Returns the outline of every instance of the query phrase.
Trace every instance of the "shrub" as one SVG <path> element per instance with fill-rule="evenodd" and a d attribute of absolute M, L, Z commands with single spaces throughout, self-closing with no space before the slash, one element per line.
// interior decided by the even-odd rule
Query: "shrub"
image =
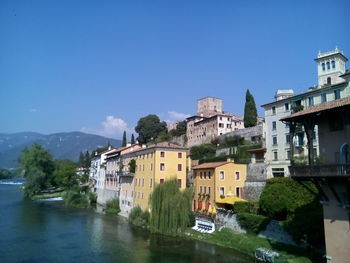
<path fill-rule="evenodd" d="M 147 211 L 141 211 L 143 210 L 139 207 L 141 206 L 136 206 L 130 211 L 129 218 L 129 222 L 134 225 L 136 226 L 143 227 L 148 227 L 149 225 L 150 213 Z"/>
<path fill-rule="evenodd" d="M 79 188 L 74 188 L 65 192 L 65 193 L 63 196 L 64 201 L 66 205 L 68 205 L 81 208 L 85 208 L 89 206 L 89 204 L 88 199 L 86 194 L 81 193 Z"/>
<path fill-rule="evenodd" d="M 92 192 L 88 192 L 88 198 L 90 205 L 96 205 L 97 201 L 97 196 L 96 194 Z"/>
<path fill-rule="evenodd" d="M 242 202 L 235 202 L 234 207 L 234 212 L 237 213 L 243 213 L 258 214 L 259 207 L 259 203 L 257 202 L 246 202 L 240 201 Z"/>
<path fill-rule="evenodd" d="M 113 198 L 115 199 L 112 199 L 106 202 L 106 206 L 105 211 L 107 214 L 118 214 L 120 211 L 119 203 L 119 199 L 117 198 Z"/>
<path fill-rule="evenodd" d="M 264 216 L 260 215 L 251 214 L 247 213 L 239 213 L 241 214 L 237 214 L 237 216 L 241 226 L 246 229 L 248 233 L 253 233 L 257 234 L 266 228 L 267 224 L 269 223 L 270 219 Z"/>

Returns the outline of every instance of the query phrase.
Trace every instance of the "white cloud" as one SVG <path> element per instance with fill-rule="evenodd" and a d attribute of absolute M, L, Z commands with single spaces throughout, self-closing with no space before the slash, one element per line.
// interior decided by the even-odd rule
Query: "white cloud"
<path fill-rule="evenodd" d="M 107 115 L 105 120 L 101 122 L 102 129 L 95 130 L 84 127 L 81 130 L 82 132 L 98 134 L 103 136 L 121 139 L 124 131 L 126 131 L 129 138 L 130 135 L 131 137 L 131 133 L 134 133 L 133 129 L 128 128 L 128 126 L 126 122 L 122 119 L 114 117 L 113 115 L 109 115 L 108 117 Z"/>
<path fill-rule="evenodd" d="M 31 108 L 29 111 L 29 112 L 34 113 L 36 113 L 38 110 L 34 108 Z"/>
<path fill-rule="evenodd" d="M 190 114 L 181 113 L 174 111 L 169 111 L 167 112 L 168 116 L 166 122 L 171 122 L 182 121 L 191 116 Z"/>

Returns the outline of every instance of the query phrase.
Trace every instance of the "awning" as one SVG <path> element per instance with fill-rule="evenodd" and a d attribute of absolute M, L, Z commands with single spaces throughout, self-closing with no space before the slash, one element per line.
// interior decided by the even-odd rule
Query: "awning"
<path fill-rule="evenodd" d="M 246 202 L 248 201 L 238 197 L 226 197 L 225 198 L 221 198 L 215 202 L 221 204 L 222 204 L 226 203 L 224 204 L 229 204 L 233 205 L 236 202 Z"/>

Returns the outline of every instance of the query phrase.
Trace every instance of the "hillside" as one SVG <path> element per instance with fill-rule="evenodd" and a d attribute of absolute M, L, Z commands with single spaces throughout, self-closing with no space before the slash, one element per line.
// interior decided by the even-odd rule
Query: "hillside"
<path fill-rule="evenodd" d="M 0 134 L 0 168 L 13 168 L 18 166 L 17 160 L 20 155 L 22 150 L 26 147 L 31 147 L 32 143 L 37 143 L 41 145 L 46 149 L 48 149 L 55 158 L 67 158 L 77 162 L 80 151 L 84 152 L 89 151 L 90 152 L 98 147 L 106 146 L 109 142 L 111 145 L 116 147 L 121 145 L 121 140 L 117 140 L 95 135 L 77 132 L 58 133 L 47 135 L 31 132 L 20 132 L 22 133 L 4 134 Z"/>

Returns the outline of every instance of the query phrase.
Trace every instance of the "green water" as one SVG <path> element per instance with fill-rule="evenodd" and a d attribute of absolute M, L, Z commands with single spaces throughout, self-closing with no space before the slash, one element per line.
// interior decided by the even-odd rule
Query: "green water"
<path fill-rule="evenodd" d="M 130 226 L 125 219 L 119 217 L 100 214 L 93 211 L 66 207 L 60 201 L 52 202 L 24 200 L 16 185 L 8 185 L 0 183 L 0 262 L 127 262 L 162 262 L 166 263 L 183 262 L 209 263 L 220 262 L 242 263 L 251 262 L 249 258 L 232 250 L 197 241 L 187 240 L 151 235 L 146 231 Z"/>

